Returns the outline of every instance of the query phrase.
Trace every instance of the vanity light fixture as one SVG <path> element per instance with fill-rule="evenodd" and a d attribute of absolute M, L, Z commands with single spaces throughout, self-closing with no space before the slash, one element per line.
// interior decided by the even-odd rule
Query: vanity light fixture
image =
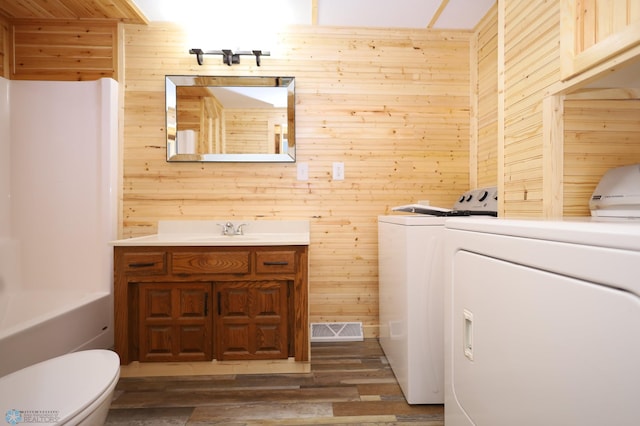
<path fill-rule="evenodd" d="M 240 63 L 240 56 L 242 55 L 255 56 L 257 66 L 261 66 L 261 56 L 270 56 L 270 52 L 261 50 L 241 51 L 234 52 L 228 49 L 203 51 L 202 49 L 190 49 L 189 54 L 195 54 L 199 65 L 203 65 L 204 59 L 204 55 L 223 55 L 223 62 L 229 66 Z"/>

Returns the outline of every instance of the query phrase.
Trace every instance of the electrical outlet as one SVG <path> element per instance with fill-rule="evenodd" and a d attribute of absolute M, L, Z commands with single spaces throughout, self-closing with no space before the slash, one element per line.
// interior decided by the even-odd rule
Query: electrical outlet
<path fill-rule="evenodd" d="M 344 180 L 345 176 L 344 163 L 342 162 L 334 162 L 333 165 L 333 180 Z"/>
<path fill-rule="evenodd" d="M 298 162 L 297 165 L 297 180 L 302 181 L 307 181 L 309 178 L 309 172 L 308 163 Z"/>

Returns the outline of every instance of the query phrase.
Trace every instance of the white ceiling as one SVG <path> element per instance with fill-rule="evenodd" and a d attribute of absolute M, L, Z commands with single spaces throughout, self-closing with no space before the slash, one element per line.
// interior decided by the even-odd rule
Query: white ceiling
<path fill-rule="evenodd" d="M 425 28 L 431 27 L 437 29 L 473 29 L 480 20 L 497 0 L 257 0 L 262 7 L 267 1 L 276 9 L 287 13 L 287 24 L 360 27 Z M 203 4 L 210 6 L 213 1 L 217 1 L 220 8 L 227 7 L 231 4 L 243 11 L 261 9 L 251 6 L 252 0 L 138 0 L 134 1 L 150 21 L 172 21 L 176 5 L 182 10 L 192 8 L 194 16 L 203 12 Z M 232 20 L 241 20 L 243 16 L 219 14 L 213 22 L 227 19 Z M 317 22 L 313 22 L 313 3 L 317 3 Z M 436 20 L 432 22 L 442 5 L 444 6 Z"/>

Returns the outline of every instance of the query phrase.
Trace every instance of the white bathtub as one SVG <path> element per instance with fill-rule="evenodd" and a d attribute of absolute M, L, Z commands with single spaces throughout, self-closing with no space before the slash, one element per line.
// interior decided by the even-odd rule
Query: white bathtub
<path fill-rule="evenodd" d="M 118 153 L 118 83 L 110 79 L 80 82 L 12 81 L 0 78 L 0 151 L 5 154 L 0 159 L 0 376 L 53 357 L 83 349 L 107 349 L 113 346 L 112 249 L 108 244 L 117 235 Z M 60 99 L 64 99 L 64 108 L 60 108 Z"/>
<path fill-rule="evenodd" d="M 2 294 L 0 298 L 0 377 L 29 365 L 66 353 L 86 349 L 109 348 L 113 341 L 112 310 L 113 308 L 112 295 L 107 292 L 83 293 L 71 291 L 21 291 Z"/>

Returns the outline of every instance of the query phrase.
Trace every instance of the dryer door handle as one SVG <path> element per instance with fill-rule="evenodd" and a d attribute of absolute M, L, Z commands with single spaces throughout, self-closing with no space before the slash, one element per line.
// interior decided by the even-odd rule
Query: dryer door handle
<path fill-rule="evenodd" d="M 463 314 L 463 318 L 464 323 L 463 328 L 463 346 L 464 354 L 469 360 L 473 361 L 473 313 L 465 308 Z"/>

